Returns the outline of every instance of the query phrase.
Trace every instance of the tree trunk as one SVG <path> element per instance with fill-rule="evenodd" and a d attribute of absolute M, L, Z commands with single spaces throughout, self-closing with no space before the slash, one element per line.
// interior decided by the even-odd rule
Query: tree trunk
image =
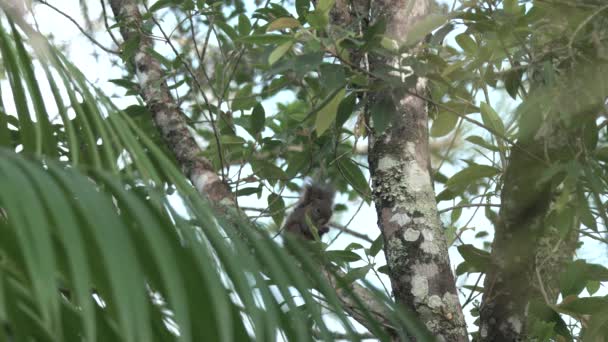
<path fill-rule="evenodd" d="M 480 310 L 480 325 L 479 338 L 483 341 L 522 341 L 528 338 L 527 328 L 528 318 L 533 303 L 556 304 L 559 275 L 564 265 L 571 260 L 577 245 L 578 231 L 575 226 L 563 240 L 557 231 L 546 225 L 545 219 L 551 204 L 555 188 L 551 180 L 540 183 L 546 174 L 548 157 L 555 160 L 557 155 L 566 150 L 568 142 L 568 132 L 546 128 L 551 126 L 550 120 L 538 132 L 548 132 L 533 139 L 518 142 L 512 149 L 504 176 L 504 182 L 501 198 L 501 207 L 498 220 L 495 226 L 495 236 L 492 244 L 491 263 L 484 281 L 484 293 Z"/>
<path fill-rule="evenodd" d="M 374 199 L 378 216 L 378 224 L 384 237 L 384 246 L 394 297 L 397 302 L 413 309 L 428 329 L 442 341 L 468 341 L 464 318 L 456 290 L 454 276 L 451 269 L 445 235 L 439 219 L 430 169 L 427 102 L 412 93 L 424 95 L 426 91 L 426 80 L 419 78 L 415 87 L 406 91 L 396 89 L 392 94 L 396 110 L 387 129 L 383 132 L 371 131 L 370 136 L 369 165 L 372 176 Z M 382 19 L 386 21 L 386 36 L 400 43 L 404 42 L 403 38 L 414 24 L 429 13 L 430 5 L 427 0 L 399 1 L 382 0 L 373 2 L 370 10 L 372 23 Z M 370 60 L 370 71 L 398 65 L 398 58 L 374 58 Z M 370 108 L 385 95 L 370 94 Z"/>

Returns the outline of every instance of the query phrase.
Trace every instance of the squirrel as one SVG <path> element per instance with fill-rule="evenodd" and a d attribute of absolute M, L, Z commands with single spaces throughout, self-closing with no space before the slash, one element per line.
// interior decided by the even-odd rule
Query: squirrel
<path fill-rule="evenodd" d="M 312 230 L 316 229 L 319 237 L 328 232 L 329 228 L 327 225 L 333 213 L 333 204 L 335 192 L 330 186 L 315 183 L 305 185 L 299 201 L 292 212 L 287 218 L 283 228 L 283 231 L 307 240 L 314 240 L 315 236 Z M 311 223 L 315 228 L 310 227 Z"/>

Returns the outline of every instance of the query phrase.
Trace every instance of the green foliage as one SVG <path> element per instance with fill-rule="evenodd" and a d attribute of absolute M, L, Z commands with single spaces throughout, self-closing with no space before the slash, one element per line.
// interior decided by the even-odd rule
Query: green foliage
<path fill-rule="evenodd" d="M 210 205 L 193 189 L 160 140 L 147 107 L 132 104 L 122 111 L 87 81 L 77 68 L 52 46 L 40 41 L 38 45 L 26 46 L 17 30 L 0 31 L 0 48 L 16 111 L 0 113 L 0 259 L 0 340 L 68 341 L 85 339 L 91 341 L 216 341 L 277 340 L 279 334 L 287 340 L 310 340 L 314 334 L 329 340 L 332 336 L 317 300 L 321 295 L 333 318 L 353 341 L 359 338 L 336 296 L 335 291 L 319 272 L 319 246 L 302 246 L 291 243 L 287 249 L 277 244 L 262 227 L 245 220 L 231 207 L 226 215 L 217 216 Z M 261 145 L 261 152 L 274 153 L 282 141 L 262 136 L 266 129 L 276 129 L 259 102 L 247 102 L 246 98 L 254 93 L 252 86 L 245 84 L 232 103 L 240 101 L 239 111 L 252 111 L 244 121 L 208 106 L 209 110 L 221 115 L 220 144 L 228 159 L 251 150 L 247 143 Z M 287 172 L 275 163 L 274 157 L 250 160 L 256 176 L 270 184 L 289 181 Z M 425 329 L 396 310 L 387 297 L 378 293 L 378 303 L 394 314 L 391 325 L 406 327 L 415 336 L 424 336 Z M 275 192 L 267 196 L 272 217 L 280 225 L 285 211 L 284 198 Z M 371 265 L 348 272 L 344 280 L 352 282 L 362 278 Z M 39 87 L 44 81 L 50 85 L 53 97 L 43 100 Z M 261 186 L 241 188 L 237 195 L 261 194 Z M 251 136 L 245 138 L 234 134 L 230 125 L 242 125 Z M 38 60 L 46 79 L 33 72 L 32 58 Z M 49 122 L 52 111 L 44 108 L 49 102 L 59 114 L 57 121 Z M 378 323 L 372 321 L 371 329 L 377 336 L 386 339 Z M 360 312 L 371 315 L 354 294 L 353 299 Z M 124 80 L 114 82 L 132 89 L 134 84 Z M 241 19 L 242 32 L 248 32 L 245 21 Z M 162 2 L 163 6 L 177 5 L 173 2 Z"/>
<path fill-rule="evenodd" d="M 240 199 L 257 197 L 268 208 L 255 214 L 271 226 L 254 226 L 236 219 L 216 217 L 188 184 L 163 143 L 145 105 L 132 105 L 119 111 L 107 97 L 97 91 L 71 63 L 51 46 L 29 46 L 12 25 L 0 27 L 0 49 L 6 86 L 11 89 L 14 113 L 2 102 L 0 116 L 0 189 L 0 321 L 9 325 L 17 340 L 71 340 L 81 338 L 104 340 L 177 340 L 169 326 L 175 321 L 182 340 L 276 340 L 278 331 L 288 340 L 309 340 L 312 335 L 332 339 L 320 308 L 309 289 L 317 290 L 353 341 L 358 338 L 328 284 L 319 277 L 319 267 L 302 247 L 287 254 L 268 238 L 268 229 L 280 226 L 305 176 L 329 181 L 341 195 L 337 208 L 351 207 L 344 198 L 371 201 L 366 158 L 356 151 L 372 129 L 380 137 L 399 113 L 399 99 L 423 77 L 428 83 L 431 145 L 438 203 L 454 205 L 447 216 L 449 241 L 457 241 L 463 261 L 455 271 L 463 277 L 489 269 L 490 253 L 462 240 L 463 232 L 477 229 L 475 238 L 486 239 L 486 227 L 472 227 L 466 207 L 486 206 L 477 216 L 496 226 L 503 218 L 489 204 L 499 204 L 504 193 L 504 177 L 509 168 L 521 177 L 521 203 L 548 183 L 553 194 L 550 208 L 541 226 L 565 239 L 573 233 L 592 237 L 605 245 L 608 146 L 604 102 L 608 89 L 606 10 L 603 1 L 461 1 L 452 13 L 439 10 L 421 21 L 399 42 L 385 36 L 386 22 L 378 19 L 360 32 L 353 26 L 331 24 L 333 1 L 296 0 L 293 8 L 275 1 L 247 13 L 244 1 L 163 0 L 152 3 L 143 17 L 149 29 L 153 18 L 173 14 L 177 19 L 170 33 L 179 55 L 152 52 L 166 72 L 190 126 L 208 144 L 203 153 Z M 564 298 L 531 304 L 530 335 L 542 340 L 581 338 L 590 340 L 606 334 L 608 322 L 602 289 L 606 281 L 606 267 L 577 260 L 567 265 L 549 287 Z M 346 285 L 389 270 L 373 262 L 384 246 L 381 235 L 372 244 L 323 253 L 327 260 L 344 266 Z M 137 97 L 139 86 L 130 73 L 112 82 Z M 121 59 L 131 60 L 141 37 L 136 36 L 120 45 Z M 367 70 L 365 60 L 390 60 L 390 67 Z M 513 153 L 527 154 L 534 163 L 508 164 Z M 396 326 L 413 326 L 404 316 L 394 316 Z M 40 88 L 47 82 L 51 88 L 51 106 Z M 578 323 L 582 328 L 571 332 L 564 321 Z M 479 286 L 465 285 L 479 294 L 485 290 Z M 105 305 L 90 300 L 92 291 Z M 175 198 L 184 203 L 177 213 Z M 504 107 L 498 99 L 512 99 Z"/>

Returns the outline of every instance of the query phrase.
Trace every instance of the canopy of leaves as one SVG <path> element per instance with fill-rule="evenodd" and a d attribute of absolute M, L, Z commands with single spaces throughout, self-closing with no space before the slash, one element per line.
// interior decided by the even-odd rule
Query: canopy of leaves
<path fill-rule="evenodd" d="M 276 340 L 279 333 L 288 340 L 334 339 L 326 317 L 331 315 L 350 340 L 361 338 L 342 308 L 334 291 L 319 274 L 318 264 L 311 258 L 327 246 L 319 243 L 287 252 L 271 239 L 283 220 L 291 195 L 300 189 L 304 176 L 330 181 L 345 198 L 371 200 L 366 158 L 360 152 L 371 129 L 382 134 L 397 113 L 395 99 L 422 77 L 428 79 L 433 160 L 439 205 L 450 203 L 447 234 L 455 241 L 472 228 L 462 217 L 464 207 L 481 207 L 490 225 L 499 217 L 492 207 L 500 204 L 506 168 L 516 168 L 530 187 L 521 192 L 521 202 L 541 185 L 550 184 L 554 198 L 542 226 L 565 237 L 572 233 L 605 242 L 608 146 L 606 126 L 608 8 L 602 0 L 548 1 L 461 1 L 450 14 L 438 6 L 435 14 L 417 25 L 403 43 L 384 37 L 385 24 L 375 21 L 364 32 L 329 24 L 333 1 L 296 0 L 293 8 L 273 1 L 249 13 L 241 1 L 159 0 L 149 6 L 144 17 L 151 33 L 175 43 L 177 54 L 156 53 L 192 129 L 209 144 L 203 152 L 239 198 L 254 197 L 267 205 L 261 216 L 273 218 L 271 224 L 254 226 L 236 213 L 219 218 L 188 183 L 158 135 L 146 106 L 134 105 L 120 109 L 86 80 L 79 70 L 54 47 L 35 39 L 30 45 L 11 22 L 0 27 L 0 49 L 6 93 L 0 106 L 0 320 L 6 328 L 0 333 L 18 340 L 184 340 L 189 341 Z M 603 296 L 593 296 L 607 277 L 606 267 L 578 260 L 565 267 L 554 285 L 561 299 L 534 305 L 531 334 L 541 341 L 580 337 L 589 340 L 608 335 L 608 314 Z M 369 246 L 352 244 L 345 250 L 322 254 L 346 271 L 344 290 L 353 281 L 373 289 L 364 276 L 386 270 L 373 263 L 382 246 L 381 238 Z M 463 260 L 455 271 L 464 277 L 488 270 L 488 251 L 467 243 L 458 246 Z M 425 330 L 391 304 L 386 293 L 377 298 L 393 314 L 392 325 L 422 337 Z M 387 70 L 367 70 L 361 56 L 398 59 L 398 65 Z M 542 167 L 506 164 L 513 151 L 535 155 Z M 132 71 L 113 82 L 135 97 L 139 89 Z M 475 317 L 481 304 L 473 299 L 485 289 L 466 284 L 472 292 L 465 303 Z M 369 317 L 375 337 L 386 338 L 380 324 L 362 304 L 358 309 Z M 127 61 L 134 52 L 135 40 L 121 45 L 122 58 Z M 177 16 L 176 24 L 160 33 L 157 28 L 171 15 Z M 366 116 L 365 95 L 381 98 Z M 513 108 L 500 108 L 497 97 L 511 97 Z M 43 83 L 52 93 L 43 95 Z M 281 101 L 272 109 L 269 101 Z"/>

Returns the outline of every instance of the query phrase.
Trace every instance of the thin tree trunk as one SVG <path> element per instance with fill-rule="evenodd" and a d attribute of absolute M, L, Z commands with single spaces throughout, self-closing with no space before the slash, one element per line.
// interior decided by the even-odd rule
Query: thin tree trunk
<path fill-rule="evenodd" d="M 396 111 L 387 129 L 381 133 L 373 131 L 370 135 L 369 161 L 373 184 L 374 199 L 378 216 L 378 224 L 384 237 L 384 246 L 393 292 L 397 302 L 413 309 L 430 331 L 443 341 L 469 341 L 464 318 L 456 290 L 454 276 L 451 269 L 445 235 L 439 219 L 430 170 L 427 103 L 411 93 L 426 94 L 426 80 L 418 79 L 416 87 L 408 92 L 397 90 L 392 93 Z M 372 24 L 379 20 L 385 20 L 387 29 L 385 35 L 402 44 L 409 29 L 419 20 L 429 14 L 430 5 L 428 0 L 373 1 L 370 11 Z M 386 69 L 386 65 L 397 66 L 398 58 L 370 59 L 370 70 Z M 375 101 L 381 101 L 380 95 L 371 94 L 371 109 Z"/>

